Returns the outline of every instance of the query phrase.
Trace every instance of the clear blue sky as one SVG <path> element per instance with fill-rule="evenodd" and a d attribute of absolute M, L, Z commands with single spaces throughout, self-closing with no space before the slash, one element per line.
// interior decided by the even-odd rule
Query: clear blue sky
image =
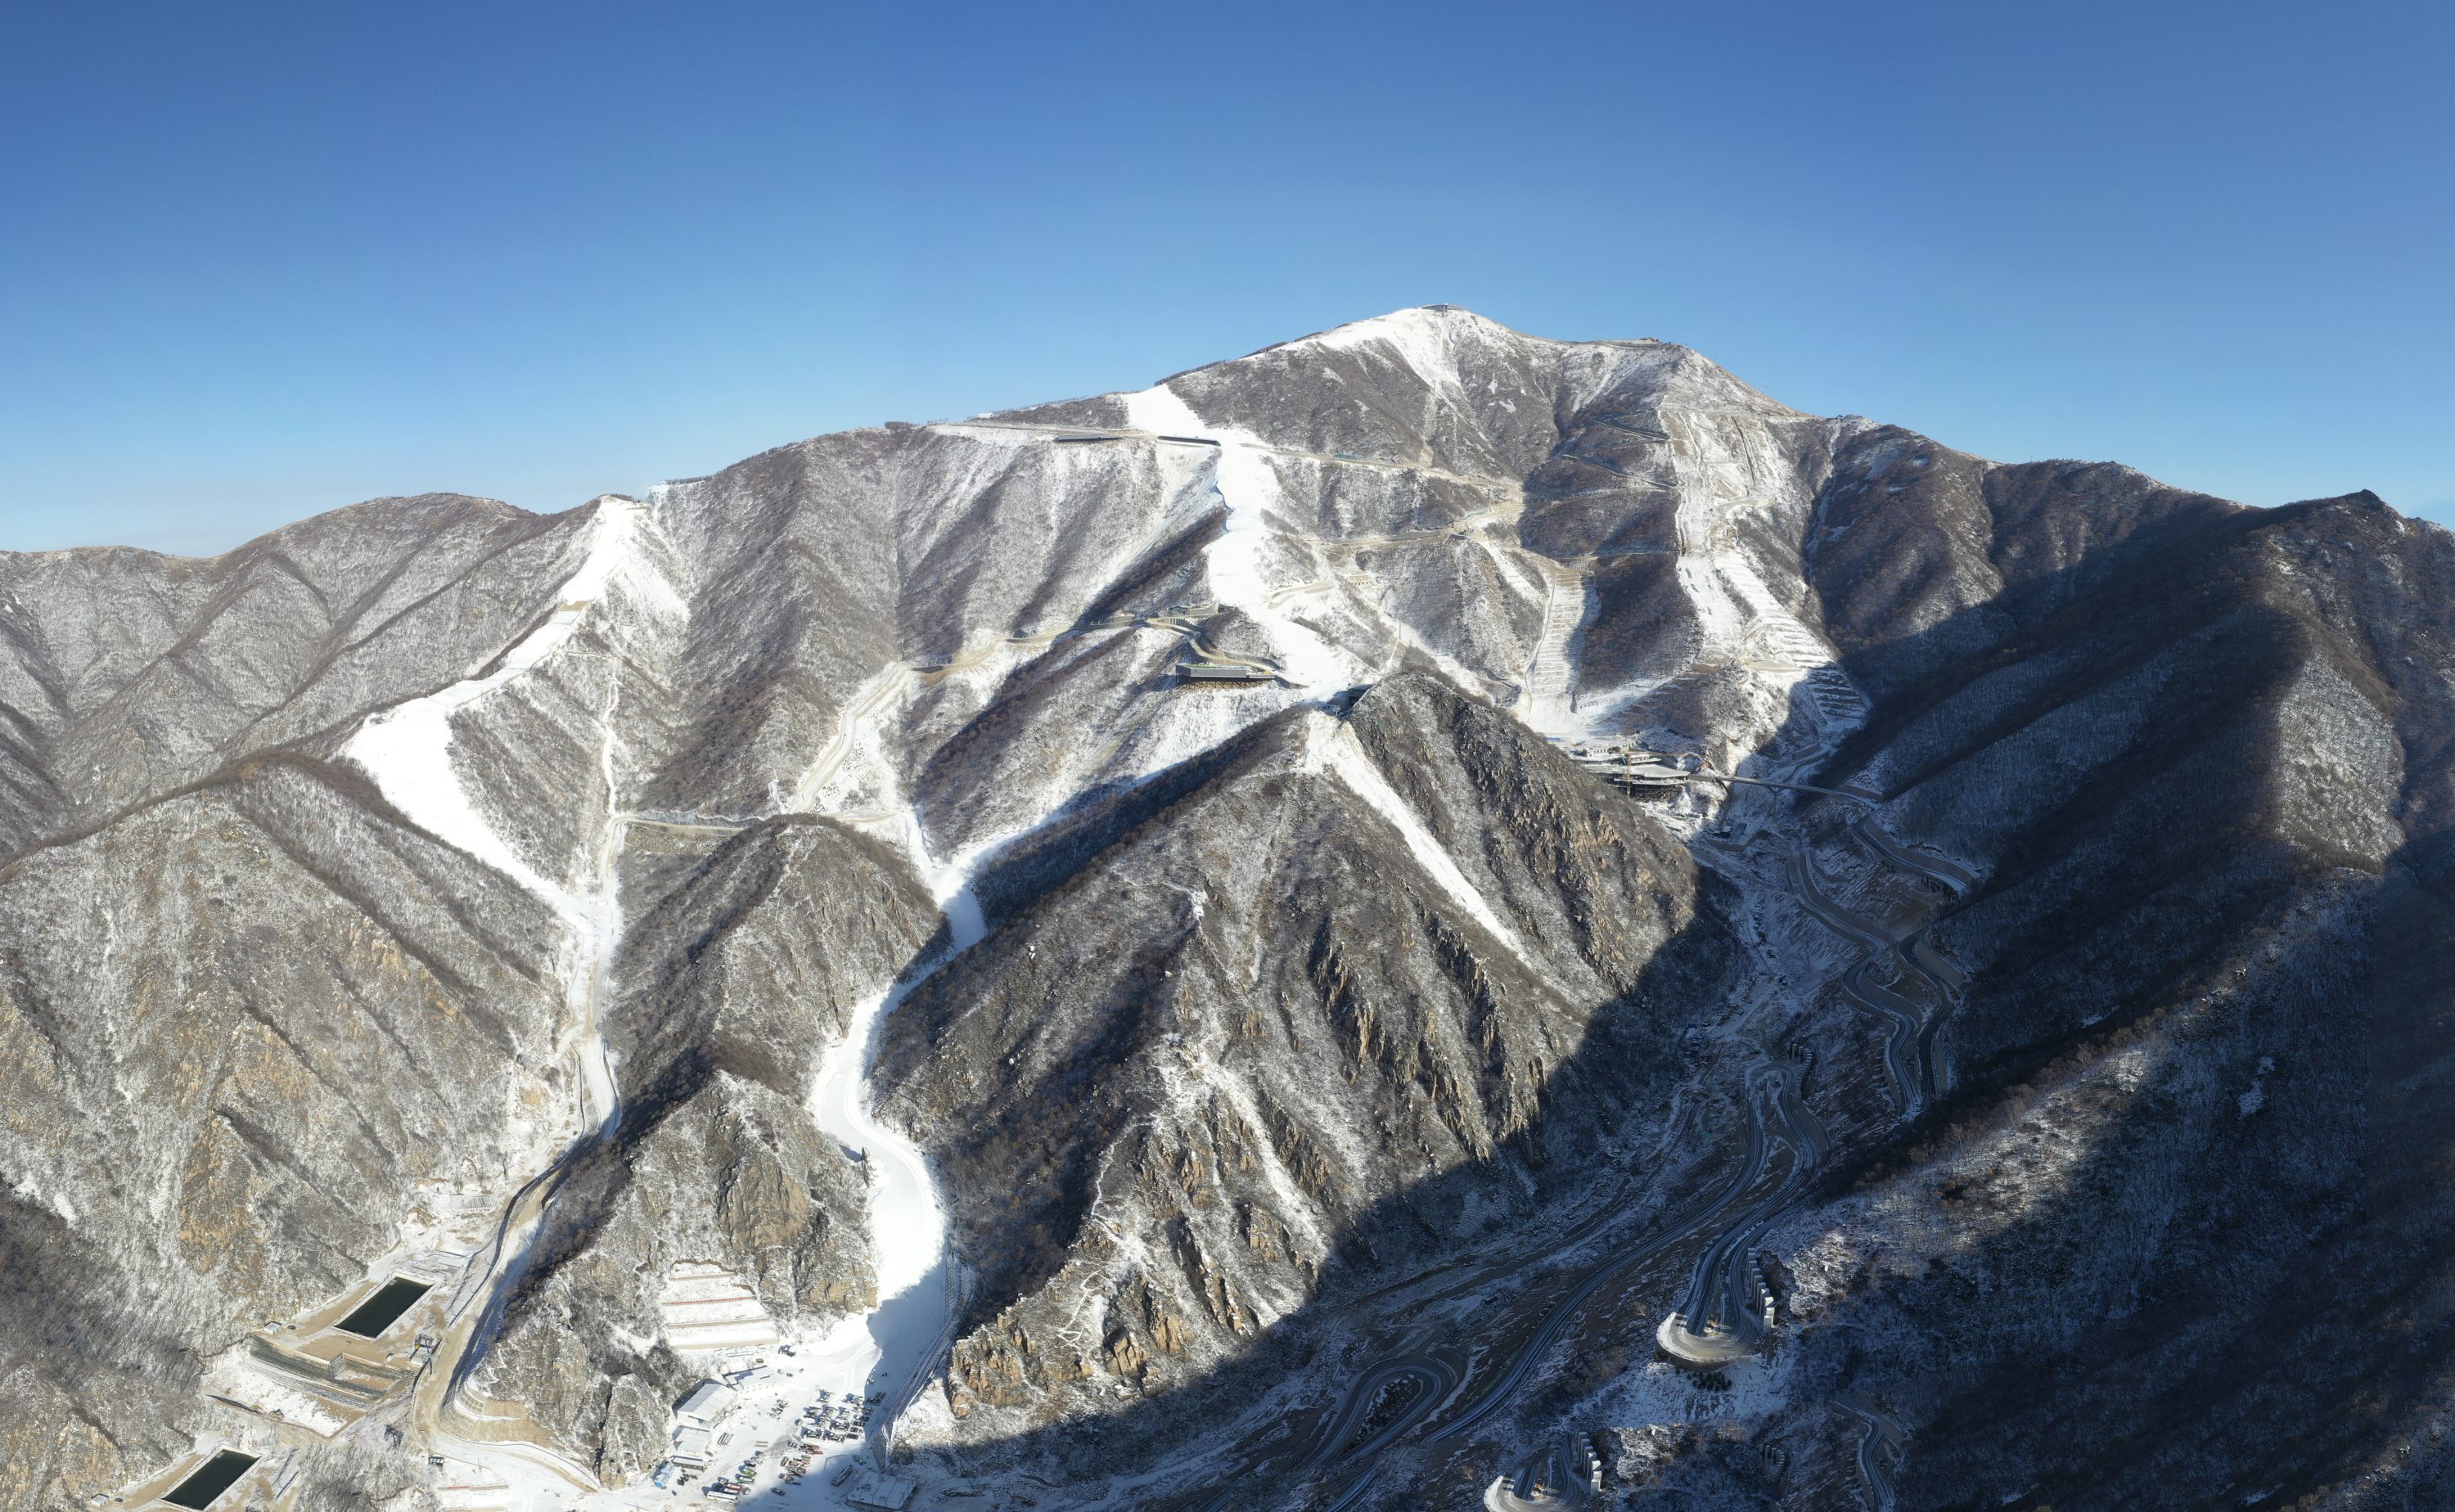
<path fill-rule="evenodd" d="M 1560 5 L 967 6 L 108 3 L 0 0 L 0 548 L 119 541 L 200 553 L 359 497 L 437 489 L 490 494 L 540 512 L 699 472 L 799 436 L 890 418 L 926 419 L 1114 388 L 1404 305 L 1451 301 L 1546 336 L 1657 336 L 1692 344 L 1790 405 L 1889 419 L 1989 456 L 2120 458 L 2174 482 L 2263 504 L 2369 486 L 2407 511 L 2455 519 L 2455 7 L 2325 4 Z"/>

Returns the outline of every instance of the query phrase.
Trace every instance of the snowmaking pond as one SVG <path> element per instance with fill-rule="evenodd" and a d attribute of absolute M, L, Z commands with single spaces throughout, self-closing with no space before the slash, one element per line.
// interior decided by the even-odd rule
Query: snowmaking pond
<path fill-rule="evenodd" d="M 376 1339 L 431 1290 L 431 1283 L 396 1277 L 377 1290 L 335 1325 L 338 1330 L 364 1339 Z"/>
<path fill-rule="evenodd" d="M 162 1498 L 166 1503 L 198 1512 L 210 1507 L 258 1462 L 256 1456 L 238 1451 L 226 1449 L 219 1452 Z"/>

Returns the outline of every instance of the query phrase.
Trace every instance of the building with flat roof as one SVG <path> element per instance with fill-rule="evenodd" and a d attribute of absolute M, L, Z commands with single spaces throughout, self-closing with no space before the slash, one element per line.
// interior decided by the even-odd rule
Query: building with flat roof
<path fill-rule="evenodd" d="M 710 1430 L 704 1427 L 681 1427 L 675 1432 L 672 1448 L 668 1458 L 672 1462 L 689 1469 L 705 1469 L 712 1452 Z"/>
<path fill-rule="evenodd" d="M 704 1379 L 675 1405 L 675 1415 L 679 1427 L 712 1428 L 737 1405 L 738 1396 L 731 1387 L 719 1381 Z"/>

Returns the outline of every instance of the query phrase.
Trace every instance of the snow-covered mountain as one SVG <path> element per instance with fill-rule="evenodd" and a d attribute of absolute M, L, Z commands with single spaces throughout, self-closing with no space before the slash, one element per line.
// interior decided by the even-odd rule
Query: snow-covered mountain
<path fill-rule="evenodd" d="M 982 1496 L 983 1505 L 1422 1507 L 1687 1501 L 1707 1506 L 2427 1506 L 2448 1500 L 2448 1015 L 2455 1010 L 2455 540 L 2363 494 L 2260 512 L 2095 463 L 1991 464 L 1892 427 L 1791 412 L 1677 345 L 1549 342 L 1442 306 L 1369 320 L 1128 392 L 958 422 L 846 432 L 549 518 L 458 496 L 379 500 L 300 523 L 208 561 L 110 549 L 0 557 L 0 1508 L 139 1504 L 227 1448 L 256 1459 L 222 1505 L 437 1508 L 669 1503 L 680 1401 L 708 1376 L 741 1376 L 699 1492 L 816 1400 L 846 1425 L 775 1505 Z M 348 1314 L 395 1279 L 429 1286 L 397 1321 L 352 1333 Z"/>

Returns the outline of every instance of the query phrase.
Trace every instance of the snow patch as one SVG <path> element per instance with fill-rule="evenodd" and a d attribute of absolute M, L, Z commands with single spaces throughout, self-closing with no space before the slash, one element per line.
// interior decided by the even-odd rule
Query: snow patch
<path fill-rule="evenodd" d="M 633 563 L 646 507 L 631 500 L 600 499 L 585 559 L 558 593 L 558 606 L 539 626 L 498 657 L 492 671 L 369 716 L 343 746 L 340 754 L 365 770 L 388 801 L 420 827 L 507 876 L 549 904 L 577 929 L 593 922 L 587 902 L 572 889 L 543 877 L 477 812 L 452 764 L 452 716 L 497 692 L 561 648 L 605 595 L 617 572 Z M 625 573 L 625 586 L 644 589 L 657 607 L 681 613 L 681 601 L 659 573 Z"/>
<path fill-rule="evenodd" d="M 1481 317 L 1462 312 L 1415 307 L 1341 326 L 1307 339 L 1307 344 L 1328 351 L 1351 352 L 1374 344 L 1390 350 L 1433 391 L 1451 390 L 1463 396 L 1451 343 L 1456 335 L 1473 327 L 1491 325 Z"/>
<path fill-rule="evenodd" d="M 1748 1357 L 1703 1376 L 1660 1360 L 1650 1360 L 1613 1380 L 1577 1408 L 1574 1416 L 1590 1421 L 1597 1419 L 1631 1431 L 1684 1425 L 1761 1421 L 1789 1405 L 1799 1351 L 1784 1350 L 1768 1357 Z M 1725 1385 L 1705 1384 L 1713 1377 Z"/>
<path fill-rule="evenodd" d="M 49 1207 L 66 1222 L 72 1225 L 77 1222 L 77 1216 L 64 1191 L 54 1190 L 47 1198 L 31 1176 L 24 1176 L 13 1180 L 10 1187 L 14 1195 L 31 1205 Z"/>

